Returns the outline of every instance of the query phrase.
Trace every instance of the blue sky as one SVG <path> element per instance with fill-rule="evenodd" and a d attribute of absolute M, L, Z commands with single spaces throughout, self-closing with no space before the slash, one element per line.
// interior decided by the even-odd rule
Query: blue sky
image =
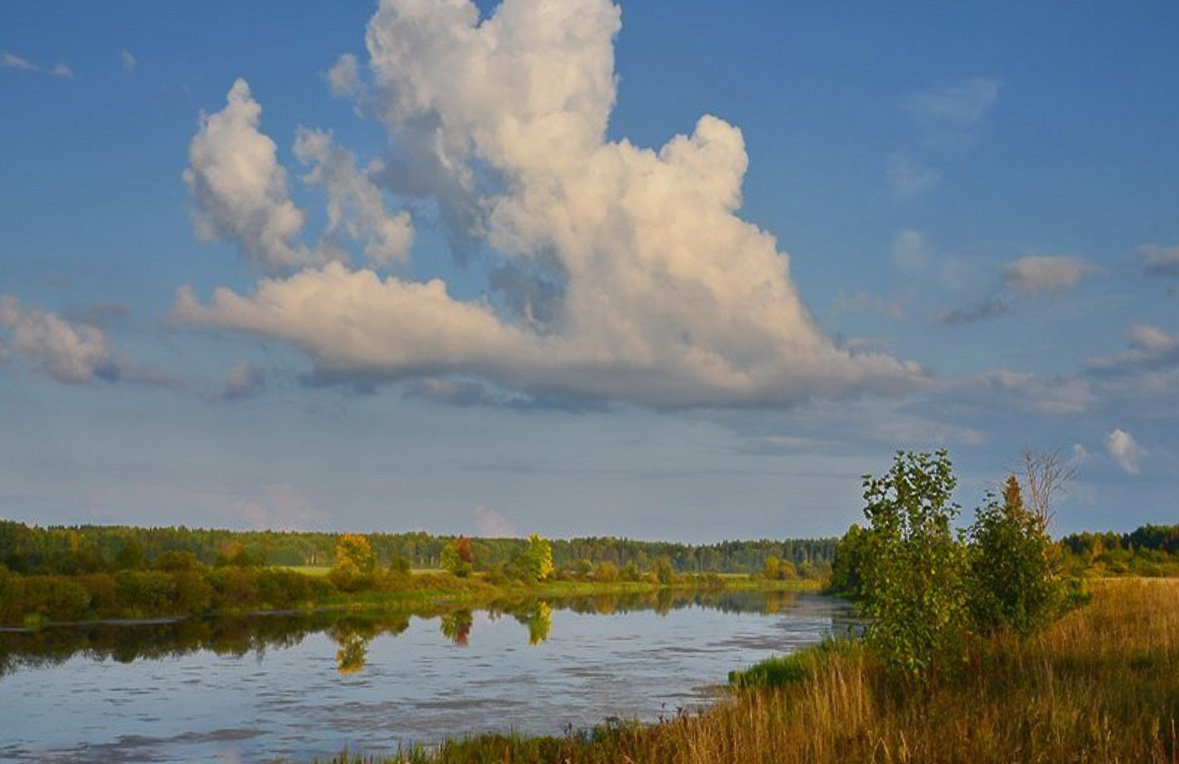
<path fill-rule="evenodd" d="M 42 523 L 81 522 L 625 536 L 692 540 L 837 534 L 860 517 L 860 475 L 885 471 L 894 450 L 948 448 L 961 477 L 958 500 L 969 511 L 1028 447 L 1058 452 L 1078 473 L 1056 508 L 1056 532 L 1176 521 L 1179 476 L 1179 213 L 1179 8 L 1173 3 L 806 4 L 507 0 L 502 4 L 397 0 L 382 5 L 6 2 L 0 9 L 0 516 Z"/>

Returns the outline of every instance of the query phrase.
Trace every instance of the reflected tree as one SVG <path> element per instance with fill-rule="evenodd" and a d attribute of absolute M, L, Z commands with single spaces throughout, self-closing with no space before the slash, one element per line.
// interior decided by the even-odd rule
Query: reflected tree
<path fill-rule="evenodd" d="M 442 634 L 454 644 L 458 646 L 467 646 L 473 621 L 473 615 L 471 610 L 460 610 L 440 616 L 440 627 Z"/>

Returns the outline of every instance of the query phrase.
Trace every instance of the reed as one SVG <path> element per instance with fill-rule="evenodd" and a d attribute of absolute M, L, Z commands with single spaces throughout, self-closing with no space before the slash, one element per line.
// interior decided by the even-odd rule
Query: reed
<path fill-rule="evenodd" d="M 374 758 L 343 754 L 332 762 L 382 762 L 386 764 L 512 764 L 560 762 L 571 764 L 679 764 L 829 762 L 1153 762 L 1179 764 L 1179 580 L 1122 579 L 1090 582 L 1092 601 L 1031 638 L 997 637 L 969 644 L 959 678 L 915 689 L 888 678 L 861 642 L 843 639 L 790 664 L 782 686 L 737 691 L 720 704 L 699 714 L 681 714 L 655 725 L 618 724 L 556 737 L 486 735 Z"/>

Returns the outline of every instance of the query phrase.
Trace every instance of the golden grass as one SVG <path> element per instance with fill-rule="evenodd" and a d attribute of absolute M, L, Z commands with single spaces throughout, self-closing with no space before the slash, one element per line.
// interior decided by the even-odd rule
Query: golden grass
<path fill-rule="evenodd" d="M 1124 580 L 1090 582 L 1093 601 L 1027 641 L 1005 638 L 972 644 L 960 679 L 928 691 L 909 691 L 888 681 L 861 643 L 848 641 L 833 650 L 815 651 L 809 678 L 781 689 L 741 692 L 700 715 L 686 715 L 649 727 L 632 725 L 557 738 L 490 736 L 447 742 L 434 751 L 409 751 L 383 761 L 398 762 L 624 764 L 789 764 L 793 762 L 1149 762 L 1179 764 L 1179 580 Z"/>

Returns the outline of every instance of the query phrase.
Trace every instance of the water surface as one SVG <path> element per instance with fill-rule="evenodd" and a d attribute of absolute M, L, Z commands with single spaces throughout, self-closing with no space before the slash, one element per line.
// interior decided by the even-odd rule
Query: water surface
<path fill-rule="evenodd" d="M 714 597 L 611 598 L 518 602 L 487 609 L 423 615 L 287 614 L 220 620 L 93 625 L 0 635 L 0 760 L 68 762 L 258 762 L 278 755 L 300 760 L 329 756 L 347 746 L 368 752 L 393 751 L 400 742 L 436 742 L 443 737 L 513 729 L 528 733 L 557 734 L 594 725 L 614 716 L 650 721 L 710 702 L 729 671 L 845 631 L 852 619 L 847 604 L 813 595 L 726 595 Z"/>

